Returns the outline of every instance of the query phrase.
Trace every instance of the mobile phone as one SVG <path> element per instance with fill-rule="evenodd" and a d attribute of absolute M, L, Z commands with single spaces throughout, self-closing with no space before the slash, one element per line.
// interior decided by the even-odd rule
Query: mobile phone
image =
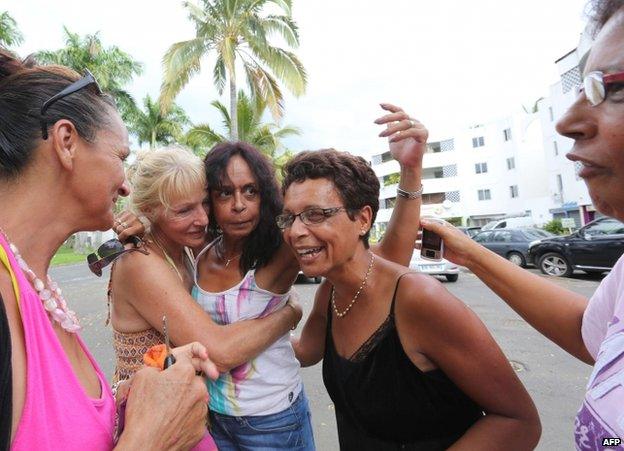
<path fill-rule="evenodd" d="M 437 234 L 429 230 L 423 228 L 422 234 L 421 257 L 428 260 L 438 261 L 442 260 L 443 256 L 443 250 L 444 246 L 442 238 Z"/>

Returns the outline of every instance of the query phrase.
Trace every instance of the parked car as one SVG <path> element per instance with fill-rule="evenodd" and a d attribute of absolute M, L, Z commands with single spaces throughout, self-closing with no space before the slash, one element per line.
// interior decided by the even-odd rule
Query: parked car
<path fill-rule="evenodd" d="M 445 276 L 449 282 L 457 282 L 459 275 L 460 267 L 444 259 L 438 262 L 421 258 L 420 250 L 416 249 L 412 256 L 409 267 L 418 272 L 435 276 Z"/>
<path fill-rule="evenodd" d="M 530 247 L 529 258 L 543 273 L 554 276 L 563 277 L 570 276 L 574 270 L 581 270 L 587 273 L 602 273 L 611 269 L 619 258 L 624 252 L 624 223 L 612 218 L 600 218 L 586 225 L 571 235 L 546 239 Z"/>
<path fill-rule="evenodd" d="M 482 228 L 483 231 L 487 230 L 507 228 L 520 228 L 535 227 L 535 222 L 531 216 L 522 216 L 518 217 L 514 217 L 504 218 L 499 220 L 491 221 L 484 225 Z"/>
<path fill-rule="evenodd" d="M 555 235 L 540 229 L 532 228 L 518 228 L 516 229 L 498 229 L 482 231 L 473 237 L 474 240 L 492 251 L 506 258 L 513 263 L 519 266 L 524 267 L 531 261 L 528 255 L 529 246 L 536 244 L 541 240 L 555 236 Z"/>
<path fill-rule="evenodd" d="M 459 226 L 456 228 L 462 231 L 462 232 L 472 238 L 478 233 L 481 231 L 481 227 L 473 226 L 474 227 Z"/>
<path fill-rule="evenodd" d="M 309 278 L 301 271 L 299 271 L 297 278 L 296 283 L 306 282 L 311 281 L 315 283 L 321 283 L 322 279 L 322 277 L 315 277 Z"/>

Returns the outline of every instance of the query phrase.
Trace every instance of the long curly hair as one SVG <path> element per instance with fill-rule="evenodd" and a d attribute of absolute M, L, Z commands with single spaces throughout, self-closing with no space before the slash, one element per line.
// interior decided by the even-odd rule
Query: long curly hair
<path fill-rule="evenodd" d="M 226 168 L 231 158 L 237 155 L 243 158 L 248 165 L 257 183 L 260 195 L 260 216 L 258 224 L 245 241 L 240 261 L 240 269 L 244 274 L 250 269 L 257 269 L 266 265 L 272 258 L 282 243 L 282 236 L 275 220 L 276 216 L 282 212 L 283 200 L 275 175 L 274 167 L 267 157 L 250 144 L 243 142 L 225 142 L 216 145 L 206 156 L 204 160 L 204 166 L 208 187 L 208 196 L 210 200 L 213 190 L 222 188 L 222 182 L 226 176 Z M 212 239 L 219 237 L 222 232 L 211 208 L 209 214 L 209 221 L 208 232 Z"/>

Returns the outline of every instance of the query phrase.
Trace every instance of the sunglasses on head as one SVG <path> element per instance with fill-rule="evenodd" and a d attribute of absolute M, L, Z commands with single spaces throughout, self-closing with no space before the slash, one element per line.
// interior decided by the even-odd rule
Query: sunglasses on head
<path fill-rule="evenodd" d="M 97 81 L 91 72 L 87 69 L 85 69 L 85 75 L 80 79 L 74 82 L 52 97 L 43 103 L 40 112 L 42 132 L 42 137 L 45 141 L 48 138 L 47 123 L 44 118 L 46 111 L 56 102 L 70 95 L 87 87 L 92 86 L 94 87 L 98 95 L 103 94 Z"/>
<path fill-rule="evenodd" d="M 102 275 L 102 269 L 104 268 L 126 253 L 134 251 L 138 251 L 147 254 L 147 250 L 142 247 L 142 241 L 137 237 L 131 237 L 133 243 L 138 247 L 125 248 L 124 244 L 116 238 L 107 241 L 100 245 L 94 253 L 87 255 L 88 266 L 92 273 L 99 277 Z"/>

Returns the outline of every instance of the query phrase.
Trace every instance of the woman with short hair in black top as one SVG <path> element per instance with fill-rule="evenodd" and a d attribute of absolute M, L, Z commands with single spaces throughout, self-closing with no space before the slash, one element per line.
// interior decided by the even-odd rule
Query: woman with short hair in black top
<path fill-rule="evenodd" d="M 379 182 L 374 172 L 363 158 L 332 150 L 299 153 L 285 168 L 284 191 L 284 212 L 277 219 L 286 241 L 293 249 L 306 276 L 324 276 L 328 281 L 317 292 L 313 309 L 299 339 L 293 339 L 294 349 L 303 366 L 313 365 L 324 358 L 323 379 L 335 406 L 341 449 L 358 451 L 396 449 L 426 450 L 447 449 L 525 450 L 536 447 L 540 434 L 540 423 L 534 404 L 496 343 L 476 315 L 432 277 L 409 272 L 408 268 L 384 259 L 369 250 L 368 233 L 378 210 Z"/>

